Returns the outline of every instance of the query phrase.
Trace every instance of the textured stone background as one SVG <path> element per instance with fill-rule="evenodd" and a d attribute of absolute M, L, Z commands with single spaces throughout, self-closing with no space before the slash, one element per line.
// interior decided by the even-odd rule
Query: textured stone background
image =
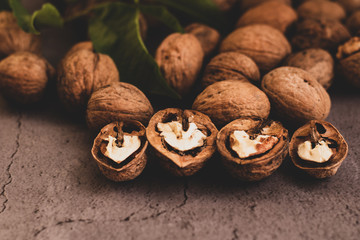
<path fill-rule="evenodd" d="M 331 90 L 333 104 L 332 111 L 328 119 L 342 132 L 349 145 L 349 155 L 335 176 L 324 180 L 314 180 L 295 169 L 288 158 L 278 171 L 267 179 L 257 183 L 244 183 L 231 179 L 222 169 L 216 158 L 202 171 L 195 176 L 184 179 L 169 176 L 153 165 L 149 165 L 141 176 L 133 182 L 125 183 L 113 183 L 103 177 L 91 157 L 90 150 L 94 135 L 89 133 L 83 121 L 72 117 L 62 109 L 54 96 L 54 89 L 50 90 L 43 103 L 29 108 L 12 105 L 0 97 L 0 239 L 193 239 L 360 239 L 360 187 L 359 183 L 360 127 L 360 92 L 339 85 Z M 44 53 L 54 65 L 76 37 L 71 30 L 66 29 L 62 31 L 50 31 L 44 33 Z"/>

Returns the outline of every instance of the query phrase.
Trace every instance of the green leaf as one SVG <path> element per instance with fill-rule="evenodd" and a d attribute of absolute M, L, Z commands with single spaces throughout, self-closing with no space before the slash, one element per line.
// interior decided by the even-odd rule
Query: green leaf
<path fill-rule="evenodd" d="M 199 21 L 214 27 L 220 30 L 227 25 L 227 19 L 223 12 L 222 13 L 212 0 L 157 0 L 155 1 L 164 5 L 172 8 L 182 12 L 190 16 L 197 21 Z"/>
<path fill-rule="evenodd" d="M 14 14 L 17 19 L 18 23 L 23 30 L 30 33 L 39 34 L 39 29 L 47 27 L 63 27 L 63 20 L 58 10 L 52 4 L 48 3 L 43 4 L 41 9 L 36 11 L 32 15 L 25 9 L 20 0 L 9 0 L 10 6 Z"/>
<path fill-rule="evenodd" d="M 162 76 L 159 68 L 153 57 L 149 53 L 141 39 L 139 27 L 139 10 L 135 5 L 131 5 L 117 2 L 115 3 L 107 3 L 93 10 L 89 22 L 89 35 L 96 51 L 110 55 L 113 59 L 119 68 L 121 81 L 128 82 L 138 87 L 143 91 L 147 93 L 179 98 L 178 94 L 168 86 L 165 80 Z"/>
<path fill-rule="evenodd" d="M 140 9 L 143 14 L 149 15 L 155 18 L 163 23 L 171 29 L 176 32 L 184 33 L 184 30 L 179 22 L 176 17 L 169 12 L 165 7 L 161 6 L 141 5 L 140 4 Z"/>

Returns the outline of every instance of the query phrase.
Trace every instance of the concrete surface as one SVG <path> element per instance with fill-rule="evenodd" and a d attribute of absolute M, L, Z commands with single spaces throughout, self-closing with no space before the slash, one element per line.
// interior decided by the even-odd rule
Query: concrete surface
<path fill-rule="evenodd" d="M 299 172 L 287 158 L 280 169 L 267 179 L 256 183 L 244 183 L 231 179 L 222 169 L 216 158 L 200 173 L 192 177 L 184 179 L 170 177 L 154 165 L 148 166 L 143 174 L 133 182 L 123 183 L 113 183 L 103 177 L 91 157 L 90 152 L 94 135 L 88 131 L 83 121 L 71 117 L 62 108 L 54 96 L 54 89 L 50 89 L 48 95 L 41 104 L 30 107 L 21 107 L 13 105 L 0 97 L 0 240 L 28 239 L 207 239 L 360 239 L 360 186 L 359 182 L 360 152 L 360 91 L 344 88 L 331 91 L 333 105 L 329 120 L 342 132 L 349 145 L 349 155 L 333 178 L 322 180 L 315 180 Z M 65 30 L 64 31 L 44 33 L 44 53 L 54 64 L 76 38 Z"/>

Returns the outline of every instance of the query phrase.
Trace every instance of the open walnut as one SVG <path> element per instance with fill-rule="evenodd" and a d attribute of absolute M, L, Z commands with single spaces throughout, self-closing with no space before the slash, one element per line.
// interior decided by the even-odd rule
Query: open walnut
<path fill-rule="evenodd" d="M 214 153 L 216 149 L 216 136 L 218 131 L 208 116 L 193 110 L 184 110 L 173 108 L 169 108 L 158 112 L 152 117 L 147 128 L 146 133 L 149 142 L 153 149 L 155 154 L 159 159 L 159 163 L 166 169 L 177 176 L 189 176 L 194 174 L 202 168 L 206 162 Z"/>
<path fill-rule="evenodd" d="M 123 121 L 121 122 L 114 122 L 107 125 L 103 128 L 95 139 L 91 152 L 93 157 L 102 173 L 109 179 L 118 182 L 132 180 L 141 174 L 145 167 L 147 161 L 146 150 L 148 143 L 145 133 L 145 128 L 139 121 Z"/>
<path fill-rule="evenodd" d="M 222 157 L 223 164 L 233 177 L 248 181 L 258 181 L 272 174 L 281 164 L 283 160 L 288 154 L 288 144 L 289 140 L 288 131 L 278 122 L 270 120 L 263 120 L 252 118 L 240 118 L 230 123 L 220 130 L 217 137 L 217 144 L 218 150 Z"/>
<path fill-rule="evenodd" d="M 344 76 L 347 81 L 356 87 L 360 88 L 360 37 L 354 37 L 342 45 L 338 47 L 338 51 L 336 56 L 338 59 L 338 67 L 337 67 L 340 73 Z"/>
<path fill-rule="evenodd" d="M 342 135 L 339 132 L 333 125 L 325 121 L 318 120 L 314 120 L 309 122 L 300 128 L 294 133 L 290 143 L 290 156 L 295 166 L 311 175 L 312 176 L 318 178 L 326 178 L 335 175 L 342 162 L 346 158 L 348 151 L 348 146 Z"/>

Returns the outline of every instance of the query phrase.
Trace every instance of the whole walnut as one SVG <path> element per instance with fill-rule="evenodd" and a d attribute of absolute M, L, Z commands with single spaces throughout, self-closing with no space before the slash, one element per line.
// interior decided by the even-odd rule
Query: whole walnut
<path fill-rule="evenodd" d="M 314 119 L 325 119 L 328 115 L 330 111 L 331 103 L 330 97 L 326 91 L 316 79 L 308 72 L 299 68 L 293 67 L 281 67 L 273 70 L 263 77 L 261 87 L 270 99 L 272 108 L 276 111 L 277 114 L 285 120 L 294 124 L 301 124 Z"/>
<path fill-rule="evenodd" d="M 213 0 L 213 1 L 218 7 L 221 11 L 227 11 L 229 10 L 236 4 L 237 0 Z"/>
<path fill-rule="evenodd" d="M 285 32 L 289 26 L 297 20 L 297 15 L 294 9 L 290 6 L 284 3 L 277 1 L 267 1 L 260 4 L 250 9 L 243 14 L 238 21 L 236 26 L 239 27 L 245 26 L 253 24 L 266 24 L 271 26 L 281 31 L 281 32 Z"/>
<path fill-rule="evenodd" d="M 326 89 L 327 89 L 331 86 L 332 80 L 334 76 L 334 61 L 330 53 L 322 49 L 318 48 L 310 48 L 290 55 L 285 61 L 284 65 L 300 68 L 309 72 L 312 76 L 316 78 L 319 83 Z"/>
<path fill-rule="evenodd" d="M 243 11 L 245 11 L 258 5 L 265 2 L 271 1 L 275 1 L 286 4 L 290 6 L 291 6 L 292 2 L 291 0 L 243 0 L 239 1 L 240 10 Z"/>
<path fill-rule="evenodd" d="M 154 112 L 151 104 L 143 92 L 131 84 L 122 82 L 115 82 L 94 92 L 89 99 L 86 114 L 87 123 L 89 128 L 94 130 L 98 130 L 110 123 L 116 121 L 135 120 L 140 122 L 146 126 Z"/>
<path fill-rule="evenodd" d="M 193 104 L 192 108 L 209 116 L 213 122 L 217 127 L 221 127 L 232 121 L 241 117 L 251 117 L 263 119 L 267 118 L 270 112 L 270 103 L 265 93 L 246 80 L 227 80 L 223 81 L 217 82 L 209 86 L 202 92 L 198 95 Z"/>
<path fill-rule="evenodd" d="M 351 84 L 356 87 L 360 88 L 360 37 L 354 37 L 339 47 L 337 55 L 338 60 L 338 64 L 337 68 L 341 75 Z"/>
<path fill-rule="evenodd" d="M 350 13 L 360 9 L 360 0 L 337 0 L 337 2 L 338 2 L 345 8 L 347 12 L 351 12 Z"/>
<path fill-rule="evenodd" d="M 347 19 L 346 24 L 346 26 L 349 30 L 351 33 L 355 34 L 359 32 L 360 30 L 360 10 L 355 12 Z"/>
<path fill-rule="evenodd" d="M 155 59 L 158 64 L 163 75 L 168 84 L 173 88 L 181 95 L 186 95 L 192 88 L 197 78 L 202 66 L 204 54 L 201 44 L 195 36 L 191 34 L 186 34 L 174 33 L 170 35 L 161 43 L 156 52 Z"/>
<path fill-rule="evenodd" d="M 291 47 L 289 43 L 283 34 L 278 30 L 270 26 L 257 24 L 255 25 L 251 25 L 240 28 L 237 29 L 225 38 L 220 47 L 220 52 L 236 51 L 244 54 L 248 56 L 253 59 L 258 66 L 260 70 L 265 71 L 270 70 L 278 65 L 284 57 L 291 53 Z"/>
<path fill-rule="evenodd" d="M 0 61 L 0 88 L 3 94 L 8 98 L 22 104 L 30 104 L 39 101 L 43 95 L 49 79 L 53 78 L 55 74 L 55 69 L 43 58 L 35 54 L 28 52 L 17 52 Z"/>
<path fill-rule="evenodd" d="M 344 9 L 339 3 L 330 1 L 320 0 L 308 0 L 310 1 L 306 1 L 300 5 L 297 9 L 297 11 L 299 18 L 322 18 L 329 19 L 338 20 L 340 21 L 345 19 L 346 15 L 346 13 Z"/>
<path fill-rule="evenodd" d="M 256 82 L 260 81 L 260 73 L 258 68 L 256 64 L 252 59 L 241 53 L 237 52 L 225 52 L 216 56 L 212 59 L 206 67 L 203 75 L 202 82 L 202 86 L 206 87 L 216 82 L 232 79 L 233 80 L 244 80 L 244 79 Z"/>
<path fill-rule="evenodd" d="M 119 81 L 119 73 L 115 64 L 109 56 L 97 53 L 85 48 L 66 55 L 59 65 L 58 70 L 58 80 L 57 84 L 58 94 L 65 107 L 70 111 L 81 111 L 85 110 L 88 101 L 91 94 L 98 89 L 111 83 Z"/>
<path fill-rule="evenodd" d="M 7 11 L 1 11 L 0 14 L 0 58 L 7 56 L 15 52 L 20 51 L 26 51 L 35 53 L 39 54 L 41 50 L 41 46 L 40 37 L 35 35 L 24 32 L 19 26 L 16 19 L 12 13 Z"/>
<path fill-rule="evenodd" d="M 84 42 L 80 42 L 71 47 L 66 54 L 63 59 L 64 59 L 68 56 L 69 56 L 73 53 L 77 51 L 82 50 L 94 51 L 93 45 L 91 41 L 82 41 Z"/>
<path fill-rule="evenodd" d="M 297 23 L 296 32 L 291 41 L 294 47 L 299 49 L 316 48 L 322 48 L 331 51 L 335 50 L 338 45 L 344 42 L 350 38 L 350 34 L 346 27 L 342 25 L 339 21 L 335 20 L 325 19 L 306 19 Z"/>
<path fill-rule="evenodd" d="M 199 23 L 195 23 L 188 25 L 185 29 L 186 32 L 194 35 L 199 41 L 203 49 L 205 56 L 207 56 L 211 54 L 215 49 L 217 47 L 220 40 L 220 36 L 219 32 L 215 29 L 203 24 Z"/>

